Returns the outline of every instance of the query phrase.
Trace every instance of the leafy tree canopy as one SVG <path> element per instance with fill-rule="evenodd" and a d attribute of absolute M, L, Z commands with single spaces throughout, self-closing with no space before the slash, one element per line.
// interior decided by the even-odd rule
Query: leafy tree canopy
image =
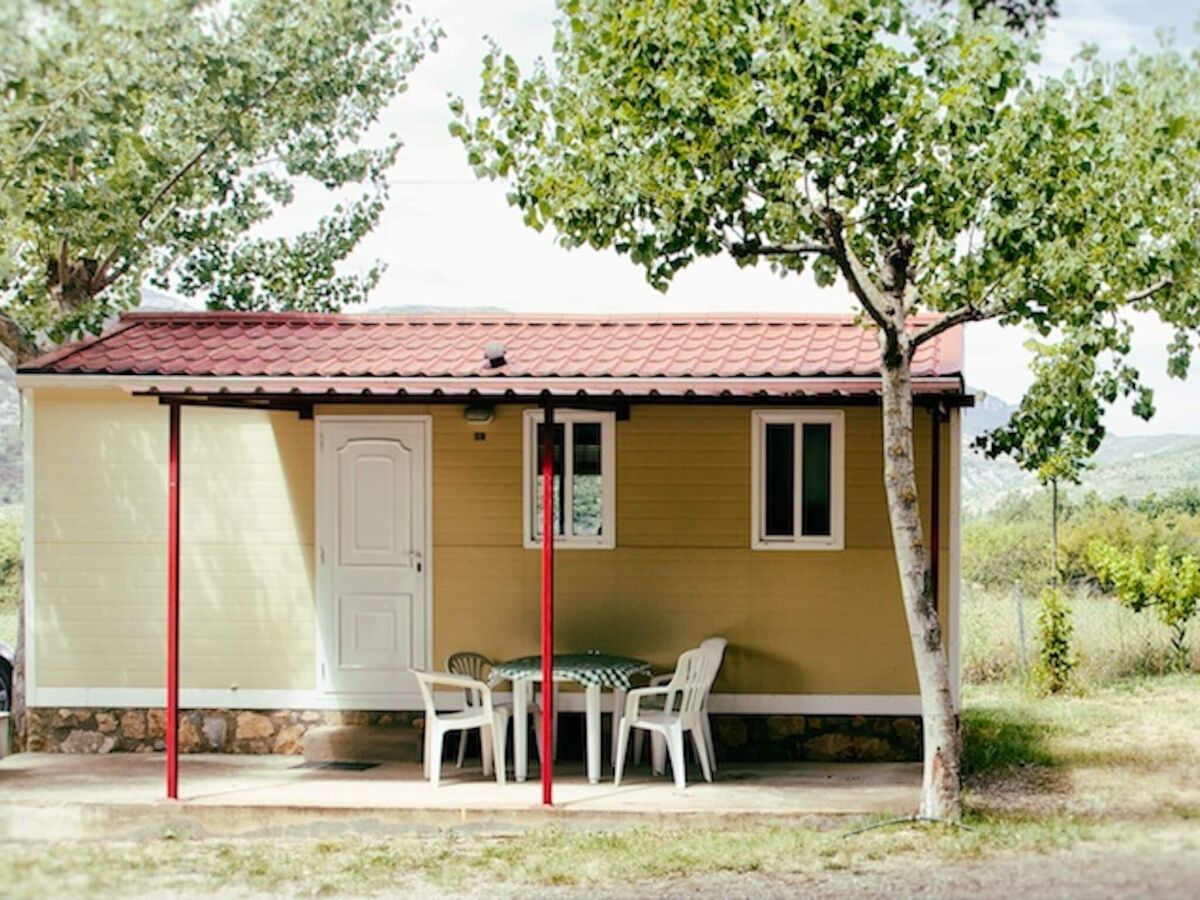
<path fill-rule="evenodd" d="M 395 0 L 31 0 L 0 6 L 0 327 L 0 340 L 25 356 L 41 342 L 55 342 L 96 328 L 113 312 L 135 304 L 144 278 L 190 295 L 203 294 L 217 308 L 328 310 L 361 300 L 379 277 L 378 266 L 364 275 L 337 274 L 336 267 L 378 221 L 388 189 L 384 176 L 401 144 L 393 135 L 374 148 L 358 144 L 426 51 L 436 49 L 437 29 L 407 24 L 409 8 Z M 261 226 L 291 203 L 295 178 L 311 179 L 331 191 L 350 191 L 350 199 L 296 237 L 270 237 Z"/>
<path fill-rule="evenodd" d="M 1122 394 L 1135 396 L 1139 413 L 1152 412 L 1152 398 L 1128 362 L 1131 311 L 1152 310 L 1177 330 L 1168 354 L 1171 374 L 1186 374 L 1200 309 L 1197 299 L 1200 244 L 1200 80 L 1194 60 L 1169 48 L 1108 63 L 1089 50 L 1062 77 L 1034 77 L 1037 43 L 1004 26 L 1004 14 L 880 0 L 720 0 L 684 5 L 662 0 L 561 0 L 552 59 L 525 72 L 496 45 L 485 57 L 478 113 L 455 99 L 452 131 L 461 138 L 479 175 L 509 179 L 511 200 L 535 229 L 551 225 L 565 246 L 613 247 L 643 266 L 650 282 L 661 288 L 695 259 L 728 252 L 746 266 L 765 261 L 784 274 L 812 268 L 819 284 L 843 278 L 879 327 L 901 332 L 887 342 L 898 358 L 949 325 L 990 318 L 1032 326 L 1040 336 L 1036 383 L 1011 426 L 988 444 L 992 452 L 1014 452 L 1030 468 L 1070 472 L 1073 445 L 1092 449 L 1100 438 L 1102 406 Z M 923 310 L 946 314 L 938 326 L 917 326 L 910 317 Z"/>
<path fill-rule="evenodd" d="M 977 16 L 994 9 L 1000 11 L 1007 26 L 1033 34 L 1043 25 L 1047 18 L 1058 15 L 1058 0 L 965 0 L 965 5 Z M 943 5 L 950 5 L 954 0 L 942 0 Z"/>

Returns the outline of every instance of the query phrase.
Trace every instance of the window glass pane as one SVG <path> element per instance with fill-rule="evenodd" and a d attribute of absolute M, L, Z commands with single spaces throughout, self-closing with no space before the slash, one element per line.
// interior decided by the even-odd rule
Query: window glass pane
<path fill-rule="evenodd" d="M 575 535 L 588 536 L 600 536 L 602 529 L 602 485 L 601 424 L 579 422 L 573 424 L 572 528 Z"/>
<path fill-rule="evenodd" d="M 563 477 L 563 462 L 564 426 L 560 424 L 554 424 L 554 470 L 553 487 L 554 509 L 554 529 L 556 535 L 563 535 L 563 509 L 564 497 L 562 489 Z M 542 535 L 544 483 L 542 475 L 542 449 L 545 430 L 545 425 L 538 423 L 536 434 L 537 443 L 533 457 L 535 494 L 534 501 L 534 515 L 533 532 L 535 540 L 540 540 Z"/>
<path fill-rule="evenodd" d="M 831 424 L 803 424 L 802 478 L 802 535 L 825 536 L 831 535 Z"/>
<path fill-rule="evenodd" d="M 792 536 L 794 532 L 794 474 L 795 430 L 793 425 L 784 423 L 767 423 L 765 427 L 765 483 L 764 488 L 765 536 Z"/>

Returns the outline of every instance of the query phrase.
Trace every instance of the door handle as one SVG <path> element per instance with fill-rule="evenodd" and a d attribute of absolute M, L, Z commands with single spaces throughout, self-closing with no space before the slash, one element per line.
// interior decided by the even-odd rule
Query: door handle
<path fill-rule="evenodd" d="M 422 554 L 418 552 L 413 552 L 411 555 L 411 565 L 417 573 L 421 573 L 423 570 L 423 561 Z"/>

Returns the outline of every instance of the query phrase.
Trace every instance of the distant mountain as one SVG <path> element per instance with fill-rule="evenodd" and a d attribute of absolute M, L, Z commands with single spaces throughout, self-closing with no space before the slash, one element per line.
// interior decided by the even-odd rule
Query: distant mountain
<path fill-rule="evenodd" d="M 1092 468 L 1084 474 L 1080 485 L 1067 487 L 1069 492 L 1080 493 L 1094 491 L 1106 498 L 1121 496 L 1136 500 L 1153 493 L 1164 494 L 1176 488 L 1200 485 L 1200 435 L 1169 434 L 1153 436 L 1123 436 L 1109 433 L 1092 461 Z M 1015 407 L 993 395 L 978 391 L 976 408 L 966 410 L 963 420 L 963 506 L 968 513 L 982 513 L 993 507 L 1007 492 L 1036 490 L 1038 486 L 1035 476 L 1021 470 L 1008 459 L 987 459 L 970 445 L 976 437 L 1007 422 Z"/>
<path fill-rule="evenodd" d="M 985 391 L 971 387 L 967 389 L 975 395 L 975 406 L 967 408 L 964 413 L 962 427 L 964 439 L 973 439 L 981 434 L 1006 424 L 1016 407 Z"/>

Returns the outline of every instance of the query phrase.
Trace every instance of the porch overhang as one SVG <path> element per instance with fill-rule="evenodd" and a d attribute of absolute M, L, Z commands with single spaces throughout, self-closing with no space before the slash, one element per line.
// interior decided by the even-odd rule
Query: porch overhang
<path fill-rule="evenodd" d="M 306 411 L 316 404 L 532 404 L 551 399 L 560 404 L 607 407 L 635 404 L 776 405 L 879 405 L 881 385 L 878 376 L 842 377 L 508 377 L 503 376 L 371 378 L 234 377 L 230 378 L 129 374 L 58 374 L 24 373 L 18 376 L 18 387 L 116 388 L 138 396 L 194 405 L 229 406 Z M 961 375 L 912 378 L 914 401 L 922 406 L 973 407 L 975 398 L 966 391 Z"/>

